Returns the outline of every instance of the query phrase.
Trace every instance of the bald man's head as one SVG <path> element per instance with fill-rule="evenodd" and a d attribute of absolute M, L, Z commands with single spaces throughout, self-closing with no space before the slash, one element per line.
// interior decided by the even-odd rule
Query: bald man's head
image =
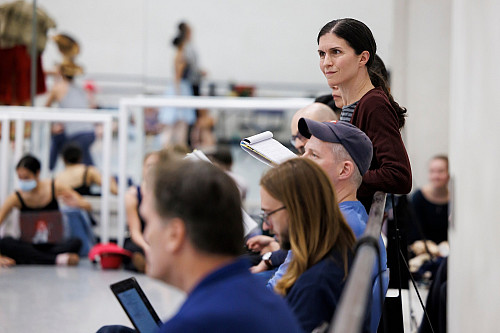
<path fill-rule="evenodd" d="M 314 120 L 319 122 L 323 122 L 335 120 L 338 120 L 334 112 L 331 108 L 324 104 L 315 102 L 297 111 L 292 118 L 291 125 L 290 124 L 292 139 L 292 143 L 300 154 L 304 154 L 304 147 L 307 141 L 308 140 L 299 134 L 298 130 L 298 122 L 300 118 L 305 118 Z"/>

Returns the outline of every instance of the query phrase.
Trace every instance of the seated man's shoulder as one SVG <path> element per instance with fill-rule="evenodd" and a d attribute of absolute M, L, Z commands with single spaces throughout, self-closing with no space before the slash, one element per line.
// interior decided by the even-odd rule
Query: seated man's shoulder
<path fill-rule="evenodd" d="M 272 330 L 276 325 L 286 327 L 288 331 L 294 332 L 298 326 L 292 313 L 283 299 L 265 288 L 264 283 L 254 276 L 245 267 L 245 271 L 236 272 L 216 280 L 202 282 L 189 296 L 179 312 L 172 320 L 164 325 L 179 325 L 191 327 L 193 332 L 201 327 L 203 331 L 209 331 L 228 332 L 243 329 L 249 332 Z"/>
<path fill-rule="evenodd" d="M 254 316 L 255 309 L 249 308 L 245 313 L 230 311 L 232 309 L 226 309 L 226 311 L 207 311 L 196 314 L 196 316 L 192 315 L 177 315 L 169 321 L 162 325 L 160 332 L 181 332 L 185 333 L 194 332 L 210 332 L 231 333 L 235 332 L 244 333 L 267 332 L 276 331 L 276 327 L 281 327 L 279 331 L 288 332 L 302 332 L 295 318 L 287 307 L 287 315 L 277 314 L 271 309 L 262 307 L 260 316 Z"/>
<path fill-rule="evenodd" d="M 368 219 L 368 215 L 363 205 L 358 201 L 351 201 L 347 202 L 343 202 L 339 204 L 340 209 L 348 225 L 350 226 L 354 233 L 356 238 L 359 238 L 363 233 L 366 227 L 366 224 Z"/>

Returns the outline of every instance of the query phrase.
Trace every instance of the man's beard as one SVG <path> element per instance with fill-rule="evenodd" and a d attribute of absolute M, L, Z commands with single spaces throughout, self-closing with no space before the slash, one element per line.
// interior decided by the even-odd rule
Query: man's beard
<path fill-rule="evenodd" d="M 291 245 L 288 233 L 284 234 L 283 232 L 281 235 L 280 233 L 280 245 L 282 249 L 287 251 L 291 249 Z"/>

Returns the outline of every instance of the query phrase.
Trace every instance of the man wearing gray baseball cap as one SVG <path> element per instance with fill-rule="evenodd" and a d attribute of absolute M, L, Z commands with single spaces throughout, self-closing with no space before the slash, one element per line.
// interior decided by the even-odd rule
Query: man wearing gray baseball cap
<path fill-rule="evenodd" d="M 365 172 L 369 169 L 373 154 L 373 150 L 371 141 L 365 133 L 350 123 L 340 121 L 320 122 L 304 118 L 300 118 L 298 125 L 300 134 L 313 141 L 309 145 L 309 153 L 303 156 L 316 159 L 320 156 L 320 161 L 327 157 L 332 157 L 329 162 L 350 162 L 355 164 L 352 167 L 358 167 L 351 170 L 350 166 L 341 165 L 349 170 L 342 169 L 337 171 L 352 171 L 353 175 L 356 179 L 363 176 Z M 335 157 L 324 149 L 320 148 L 332 147 Z M 338 174 L 333 177 L 332 181 L 342 175 Z M 333 170 L 325 170 L 330 175 Z M 353 195 L 356 194 L 357 185 Z M 317 155 L 321 152 L 324 154 Z M 345 180 L 345 177 L 340 178 Z M 361 183 L 361 178 L 358 182 Z"/>
<path fill-rule="evenodd" d="M 338 202 L 341 212 L 357 238 L 363 234 L 368 218 L 365 208 L 361 202 L 357 200 L 356 193 L 362 182 L 362 177 L 370 167 L 373 153 L 372 143 L 366 134 L 352 124 L 342 121 L 318 122 L 310 119 L 300 118 L 298 128 L 301 135 L 308 139 L 303 157 L 312 159 L 326 172 L 333 184 L 337 195 Z M 381 273 L 387 269 L 387 253 L 381 236 L 379 239 L 381 272 L 378 268 L 378 262 L 375 263 L 372 273 L 372 282 L 378 279 L 385 289 L 387 285 L 382 281 Z M 374 299 L 371 308 L 371 319 L 377 327 L 381 314 L 380 300 Z"/>

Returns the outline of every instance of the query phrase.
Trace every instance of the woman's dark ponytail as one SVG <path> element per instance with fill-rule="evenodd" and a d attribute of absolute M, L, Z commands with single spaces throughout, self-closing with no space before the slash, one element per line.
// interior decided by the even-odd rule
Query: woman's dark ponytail
<path fill-rule="evenodd" d="M 400 131 L 404 127 L 407 109 L 399 105 L 394 99 L 390 92 L 389 83 L 389 75 L 386 69 L 385 65 L 382 60 L 378 55 L 374 55 L 374 60 L 368 68 L 369 77 L 374 87 L 380 87 L 384 92 L 387 96 L 391 105 L 395 109 L 398 119 L 398 123 Z"/>

